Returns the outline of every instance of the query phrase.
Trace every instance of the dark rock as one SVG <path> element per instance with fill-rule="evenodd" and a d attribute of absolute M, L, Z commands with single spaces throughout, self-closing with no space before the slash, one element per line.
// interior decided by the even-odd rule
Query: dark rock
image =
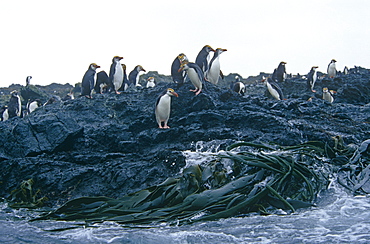
<path fill-rule="evenodd" d="M 370 137 L 369 108 L 370 91 L 369 87 L 370 75 L 365 69 L 359 73 L 351 73 L 329 81 L 319 80 L 316 87 L 317 95 L 306 91 L 306 81 L 301 78 L 293 78 L 280 83 L 287 100 L 279 101 L 264 96 L 266 87 L 255 81 L 263 76 L 245 80 L 247 89 L 245 97 L 230 90 L 228 85 L 217 86 L 207 83 L 203 92 L 197 96 L 188 89 L 194 89 L 190 82 L 178 87 L 171 83 L 166 82 L 168 78 L 152 72 L 158 82 L 154 89 L 131 89 L 119 95 L 113 94 L 94 94 L 92 100 L 81 97 L 75 100 L 59 101 L 39 109 L 24 118 L 15 118 L 0 123 L 0 196 L 7 197 L 22 181 L 30 178 L 34 179 L 34 189 L 41 189 L 41 194 L 49 197 L 49 204 L 62 203 L 69 199 L 84 196 L 97 196 L 118 197 L 159 183 L 179 173 L 186 163 L 182 151 L 191 150 L 199 151 L 224 149 L 233 142 L 244 141 L 289 145 L 315 140 L 331 143 L 334 136 L 341 136 L 346 144 L 358 144 Z M 168 87 L 175 88 L 180 97 L 172 99 L 171 116 L 169 122 L 170 129 L 157 129 L 154 113 L 154 107 L 157 96 Z M 334 103 L 331 104 L 321 99 L 323 86 L 337 91 Z M 62 86 L 63 92 L 57 91 L 60 96 L 70 91 Z M 235 74 L 224 78 L 234 81 Z"/>

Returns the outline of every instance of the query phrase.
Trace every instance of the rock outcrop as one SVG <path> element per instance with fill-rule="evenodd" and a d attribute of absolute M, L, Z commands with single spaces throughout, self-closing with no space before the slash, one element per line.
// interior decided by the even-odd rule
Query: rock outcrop
<path fill-rule="evenodd" d="M 62 203 L 70 199 L 83 196 L 97 196 L 118 197 L 159 183 L 171 176 L 176 175 L 185 164 L 185 157 L 182 152 L 186 150 L 199 150 L 196 144 L 203 141 L 205 145 L 215 143 L 222 149 L 234 142 L 240 141 L 274 143 L 282 145 L 293 145 L 312 140 L 333 143 L 332 137 L 341 137 L 346 144 L 359 144 L 370 137 L 370 74 L 368 70 L 362 69 L 348 75 L 329 80 L 321 79 L 316 85 L 317 94 L 307 91 L 305 79 L 292 78 L 280 84 L 287 100 L 277 101 L 266 95 L 266 86 L 262 83 L 253 81 L 246 84 L 246 96 L 240 96 L 226 87 L 215 86 L 207 82 L 203 92 L 197 96 L 190 92 L 191 84 L 187 83 L 181 86 L 166 82 L 159 82 L 154 89 L 139 89 L 133 88 L 119 95 L 113 94 L 95 94 L 91 100 L 81 97 L 73 100 L 59 101 L 41 108 L 23 118 L 15 118 L 0 123 L 0 196 L 5 198 L 24 180 L 33 179 L 35 189 L 40 189 L 42 196 L 48 197 L 49 204 Z M 169 122 L 170 129 L 158 129 L 155 121 L 154 107 L 157 96 L 168 87 L 173 87 L 180 97 L 172 99 L 171 116 Z M 334 104 L 321 99 L 321 90 L 324 86 L 336 91 Z"/>

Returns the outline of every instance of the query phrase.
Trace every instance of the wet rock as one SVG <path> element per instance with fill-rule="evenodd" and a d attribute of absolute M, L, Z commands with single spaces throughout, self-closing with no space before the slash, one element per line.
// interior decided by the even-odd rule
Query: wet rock
<path fill-rule="evenodd" d="M 213 148 L 224 149 L 233 142 L 242 141 L 259 142 L 284 145 L 295 145 L 303 142 L 315 140 L 331 143 L 334 136 L 340 136 L 346 144 L 358 144 L 370 137 L 369 101 L 370 95 L 369 87 L 370 73 L 364 68 L 360 73 L 354 73 L 332 80 L 321 80 L 317 82 L 316 94 L 306 91 L 306 82 L 303 78 L 289 79 L 281 84 L 286 100 L 278 101 L 265 96 L 266 87 L 254 81 L 247 84 L 247 95 L 243 96 L 229 90 L 228 86 L 217 86 L 207 83 L 203 92 L 197 96 L 188 89 L 193 89 L 190 82 L 178 87 L 174 84 L 165 82 L 168 78 L 161 80 L 154 89 L 131 89 L 119 95 L 113 94 L 94 94 L 93 99 L 82 97 L 72 100 L 57 102 L 39 109 L 24 118 L 15 118 L 0 123 L 0 196 L 7 197 L 14 188 L 23 180 L 34 179 L 34 189 L 39 188 L 49 199 L 49 204 L 62 203 L 69 199 L 84 196 L 97 196 L 118 197 L 159 183 L 179 173 L 186 161 L 181 151 L 190 150 L 205 150 Z M 172 98 L 171 116 L 168 123 L 171 129 L 158 129 L 154 114 L 154 106 L 158 95 L 168 87 L 173 87 L 180 96 Z M 334 103 L 329 103 L 321 99 L 323 86 L 337 91 Z M 196 142 L 212 143 L 217 142 L 218 146 L 197 148 Z"/>

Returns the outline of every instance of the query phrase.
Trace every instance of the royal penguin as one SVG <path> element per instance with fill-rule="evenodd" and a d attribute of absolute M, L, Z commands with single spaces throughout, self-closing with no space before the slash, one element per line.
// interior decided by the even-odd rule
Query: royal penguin
<path fill-rule="evenodd" d="M 217 84 L 220 76 L 222 74 L 220 68 L 220 62 L 219 60 L 220 54 L 226 51 L 227 51 L 227 49 L 217 48 L 215 51 L 213 56 L 209 64 L 208 72 L 205 75 L 208 81 L 214 84 Z"/>
<path fill-rule="evenodd" d="M 196 59 L 195 63 L 199 66 L 206 78 L 206 75 L 209 69 L 209 63 L 211 59 L 211 55 L 210 52 L 215 52 L 215 50 L 209 45 L 205 45 L 200 51 L 197 56 Z"/>
<path fill-rule="evenodd" d="M 171 104 L 171 97 L 173 96 L 178 97 L 178 94 L 171 88 L 169 88 L 161 94 L 158 98 L 156 102 L 155 111 L 156 120 L 159 127 L 159 128 L 164 129 L 171 128 L 167 125 L 170 116 Z"/>
<path fill-rule="evenodd" d="M 12 118 L 17 116 L 20 117 L 22 113 L 22 110 L 21 99 L 18 93 L 19 92 L 15 90 L 11 92 L 11 96 L 9 102 L 7 106 L 8 106 L 8 110 L 9 118 Z"/>
<path fill-rule="evenodd" d="M 141 71 L 146 72 L 146 71 L 141 65 L 137 65 L 129 74 L 129 81 L 130 83 L 135 85 L 136 87 L 141 86 L 139 83 L 139 72 Z"/>
<path fill-rule="evenodd" d="M 326 87 L 323 88 L 323 93 L 322 98 L 327 101 L 331 103 L 333 103 L 334 99 L 333 94 L 332 95 L 333 91 L 331 91 Z"/>
<path fill-rule="evenodd" d="M 123 81 L 121 86 L 119 90 L 120 91 L 125 91 L 129 88 L 130 84 L 130 82 L 129 82 L 126 70 L 126 66 L 125 64 L 121 64 L 123 71 Z"/>
<path fill-rule="evenodd" d="M 8 107 L 9 106 L 5 105 L 1 107 L 0 110 L 0 121 L 5 121 L 9 119 Z"/>
<path fill-rule="evenodd" d="M 319 67 L 317 66 L 313 66 L 307 76 L 307 86 L 310 91 L 315 92 L 317 92 L 314 90 L 314 86 L 317 80 L 317 70 L 315 70 Z"/>
<path fill-rule="evenodd" d="M 88 98 L 92 98 L 92 92 L 94 88 L 95 82 L 96 69 L 101 67 L 96 64 L 97 63 L 91 63 L 88 68 L 83 77 L 81 87 L 81 96 L 84 96 Z"/>
<path fill-rule="evenodd" d="M 28 114 L 29 114 L 36 110 L 38 108 L 42 106 L 43 105 L 41 101 L 38 99 L 36 99 L 32 101 L 30 100 L 29 100 L 26 106 L 27 115 Z"/>
<path fill-rule="evenodd" d="M 187 72 L 183 71 L 179 72 L 180 67 L 182 62 L 188 62 L 188 59 L 186 55 L 182 53 L 180 53 L 174 60 L 172 63 L 171 68 L 171 76 L 174 83 L 182 85 L 185 81 L 186 73 Z"/>
<path fill-rule="evenodd" d="M 98 94 L 108 93 L 109 92 L 114 90 L 113 85 L 110 80 L 108 75 L 104 70 L 99 72 L 98 71 L 96 78 L 96 82 L 94 88 L 95 92 Z"/>
<path fill-rule="evenodd" d="M 231 89 L 239 94 L 244 95 L 245 93 L 245 87 L 244 82 L 243 84 L 240 80 L 240 77 L 238 76 L 235 77 L 235 83 L 234 81 L 231 85 Z"/>
<path fill-rule="evenodd" d="M 147 80 L 146 88 L 151 88 L 155 87 L 155 78 L 153 77 L 149 77 Z"/>
<path fill-rule="evenodd" d="M 26 79 L 26 86 L 29 86 L 30 84 L 30 82 L 32 78 L 32 76 L 27 76 Z"/>
<path fill-rule="evenodd" d="M 264 78 L 261 82 L 266 81 L 266 85 L 270 94 L 276 99 L 279 100 L 283 100 L 284 98 L 283 93 L 280 87 L 277 82 L 273 81 L 273 79 L 269 77 L 266 79 Z"/>
<path fill-rule="evenodd" d="M 349 74 L 349 70 L 347 66 L 345 66 L 343 72 L 344 76 L 345 75 Z"/>
<path fill-rule="evenodd" d="M 114 90 L 116 94 L 120 94 L 119 89 L 121 88 L 123 81 L 124 74 L 123 73 L 123 69 L 120 61 L 124 58 L 119 56 L 114 56 L 112 60 L 112 63 L 110 67 L 109 78 L 109 82 L 113 84 L 113 90 Z"/>
<path fill-rule="evenodd" d="M 280 62 L 278 66 L 274 71 L 272 78 L 274 81 L 281 82 L 285 81 L 285 80 L 287 76 L 286 70 L 286 66 L 285 66 L 287 63 L 283 61 L 281 62 Z"/>
<path fill-rule="evenodd" d="M 74 94 L 73 88 L 72 88 L 69 93 L 65 95 L 65 97 L 61 100 L 63 101 L 74 100 L 75 99 Z"/>
<path fill-rule="evenodd" d="M 328 66 L 327 71 L 327 75 L 328 73 L 329 78 L 333 78 L 335 77 L 337 72 L 336 68 L 336 64 L 334 63 L 338 62 L 334 59 L 332 59 Z"/>
<path fill-rule="evenodd" d="M 195 92 L 195 95 L 198 95 L 202 90 L 204 78 L 203 70 L 202 72 L 201 68 L 195 63 L 189 62 L 185 62 L 181 64 L 179 71 L 185 70 L 192 84 L 193 84 L 195 88 L 193 91 L 192 89 L 189 91 Z"/>

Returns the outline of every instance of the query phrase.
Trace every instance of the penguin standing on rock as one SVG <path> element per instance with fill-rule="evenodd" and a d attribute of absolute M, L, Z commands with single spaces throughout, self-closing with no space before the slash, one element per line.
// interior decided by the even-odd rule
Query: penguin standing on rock
<path fill-rule="evenodd" d="M 38 99 L 36 99 L 32 101 L 29 100 L 26 106 L 27 114 L 29 114 L 33 112 L 35 110 L 43 105 L 41 101 Z"/>
<path fill-rule="evenodd" d="M 167 124 L 170 116 L 171 102 L 171 97 L 174 96 L 178 97 L 178 95 L 172 88 L 168 88 L 166 91 L 159 96 L 156 102 L 155 112 L 156 120 L 158 124 L 159 128 L 164 129 L 170 128 Z M 162 127 L 162 123 L 163 121 L 163 125 Z"/>
<path fill-rule="evenodd" d="M 11 92 L 11 96 L 8 105 L 8 110 L 9 118 L 12 118 L 17 116 L 19 117 L 21 116 L 22 108 L 20 96 L 18 95 L 18 91 L 15 90 Z"/>
<path fill-rule="evenodd" d="M 323 96 L 322 98 L 327 101 L 331 103 L 333 103 L 334 99 L 332 92 L 333 91 L 329 91 L 327 87 L 324 87 L 323 90 Z"/>
<path fill-rule="evenodd" d="M 308 89 L 312 91 L 313 92 L 317 92 L 313 89 L 315 84 L 315 83 L 317 79 L 317 73 L 316 68 L 317 70 L 318 66 L 313 66 L 308 74 L 307 79 L 307 85 Z"/>
<path fill-rule="evenodd" d="M 0 121 L 5 121 L 9 119 L 8 106 L 5 105 L 1 107 L 0 110 Z"/>
<path fill-rule="evenodd" d="M 211 46 L 207 45 L 205 45 L 198 54 L 195 62 L 200 68 L 204 74 L 205 78 L 209 69 L 209 63 L 211 59 L 210 54 L 210 52 L 215 52 L 215 51 Z"/>
<path fill-rule="evenodd" d="M 329 78 L 333 78 L 335 77 L 337 72 L 336 68 L 336 64 L 334 63 L 338 62 L 334 59 L 332 59 L 328 66 L 327 71 L 327 75 L 328 73 Z"/>
<path fill-rule="evenodd" d="M 281 82 L 285 81 L 287 75 L 286 72 L 286 68 L 285 66 L 286 62 L 280 62 L 277 68 L 278 69 L 275 69 L 273 74 L 272 77 L 274 81 Z"/>
<path fill-rule="evenodd" d="M 104 71 L 101 71 L 97 73 L 96 83 L 94 87 L 95 92 L 99 94 L 105 93 L 110 91 L 113 90 L 113 83 L 110 82 L 108 74 Z"/>
<path fill-rule="evenodd" d="M 125 91 L 129 88 L 130 84 L 130 83 L 127 76 L 126 70 L 126 66 L 125 64 L 121 64 L 123 71 L 123 81 L 121 86 L 119 90 L 120 91 Z"/>
<path fill-rule="evenodd" d="M 280 86 L 276 82 L 271 79 L 273 78 L 268 77 L 267 79 L 263 79 L 262 82 L 265 81 L 266 81 L 266 85 L 270 94 L 276 99 L 278 100 L 282 100 L 284 99 L 282 90 L 281 90 Z"/>
<path fill-rule="evenodd" d="M 149 77 L 147 80 L 146 88 L 151 88 L 155 87 L 155 82 L 153 81 L 155 81 L 154 77 Z"/>
<path fill-rule="evenodd" d="M 130 72 L 129 77 L 129 81 L 131 84 L 135 84 L 136 87 L 142 86 L 139 83 L 139 72 L 141 71 L 146 72 L 146 70 L 140 65 L 138 65 Z"/>
<path fill-rule="evenodd" d="M 239 94 L 243 95 L 244 96 L 245 91 L 245 87 L 244 82 L 243 84 L 240 80 L 240 77 L 238 76 L 235 77 L 235 82 L 230 86 L 232 86 L 231 89 Z"/>
<path fill-rule="evenodd" d="M 204 77 L 203 71 L 201 69 L 197 64 L 190 62 L 185 62 L 181 64 L 179 71 L 185 70 L 191 82 L 195 87 L 195 90 L 189 90 L 196 93 L 194 94 L 197 95 L 202 91 L 202 89 Z"/>
<path fill-rule="evenodd" d="M 227 51 L 227 49 L 217 48 L 214 53 L 214 55 L 211 60 L 209 64 L 209 68 L 208 71 L 205 76 L 206 76 L 207 80 L 214 84 L 217 84 L 221 73 L 220 66 L 220 62 L 219 60 L 220 54 L 226 51 Z"/>
<path fill-rule="evenodd" d="M 174 60 L 171 66 L 171 76 L 174 82 L 175 83 L 179 84 L 183 84 L 185 81 L 186 72 L 184 71 L 179 72 L 180 67 L 182 62 L 188 62 L 188 59 L 185 54 L 181 53 L 174 59 Z"/>
<path fill-rule="evenodd" d="M 81 87 L 81 96 L 84 96 L 90 99 L 92 98 L 92 92 L 94 88 L 95 83 L 95 79 L 96 69 L 101 67 L 96 64 L 97 63 L 91 63 L 89 66 L 88 70 L 86 72 L 83 77 Z"/>
<path fill-rule="evenodd" d="M 110 67 L 109 78 L 109 82 L 113 84 L 113 88 L 116 94 L 120 94 L 120 92 L 118 91 L 121 87 L 123 82 L 123 76 L 124 78 L 123 69 L 120 61 L 124 58 L 119 56 L 114 56 L 112 60 L 112 63 Z"/>
<path fill-rule="evenodd" d="M 30 82 L 32 78 L 32 76 L 27 76 L 26 79 L 26 86 L 30 85 Z"/>

